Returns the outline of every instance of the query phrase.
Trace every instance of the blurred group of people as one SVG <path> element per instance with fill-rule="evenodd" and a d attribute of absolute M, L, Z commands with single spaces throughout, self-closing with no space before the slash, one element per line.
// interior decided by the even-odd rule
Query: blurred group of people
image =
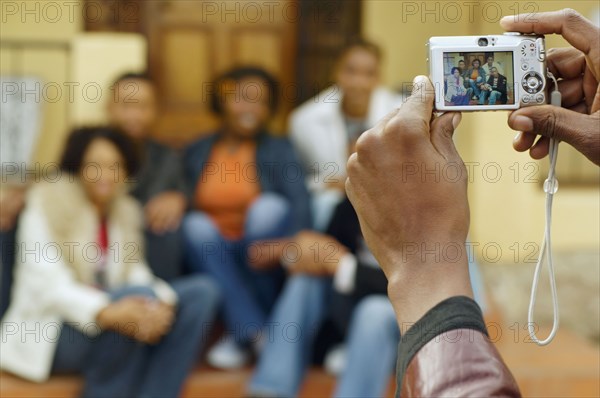
<path fill-rule="evenodd" d="M 63 175 L 59 180 L 13 189 L 4 197 L 2 209 L 3 281 L 13 283 L 2 292 L 11 291 L 10 305 L 3 319 L 2 368 L 32 380 L 43 381 L 52 373 L 77 372 L 85 376 L 84 396 L 176 396 L 218 318 L 224 327 L 223 335 L 207 352 L 208 363 L 226 370 L 243 367 L 256 357 L 257 365 L 248 388 L 248 396 L 289 397 L 297 395 L 309 364 L 320 357 L 329 371 L 339 376 L 335 396 L 381 396 L 387 388 L 394 367 L 400 332 L 387 294 L 387 280 L 362 237 L 358 217 L 345 194 L 346 162 L 360 134 L 402 103 L 402 96 L 378 85 L 382 53 L 375 44 L 359 39 L 341 49 L 334 71 L 335 84 L 291 114 L 289 139 L 271 134 L 266 128 L 278 105 L 279 82 L 267 72 L 257 67 L 238 67 L 217 78 L 210 107 L 222 119 L 221 127 L 178 152 L 153 140 L 149 135 L 157 118 L 158 94 L 153 80 L 146 74 L 128 72 L 113 82 L 115 95 L 107 105 L 108 125 L 75 129 L 68 137 L 60 164 Z M 63 256 L 34 255 L 30 252 L 55 244 Z M 50 324 L 57 328 L 56 338 L 29 336 L 29 331 L 44 331 Z"/>

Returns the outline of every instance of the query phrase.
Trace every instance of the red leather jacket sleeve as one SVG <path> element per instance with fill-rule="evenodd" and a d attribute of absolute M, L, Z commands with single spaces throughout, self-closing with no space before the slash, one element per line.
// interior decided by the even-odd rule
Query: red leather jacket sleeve
<path fill-rule="evenodd" d="M 521 397 L 520 391 L 512 375 L 494 345 L 489 341 L 480 309 L 474 301 L 466 297 L 455 297 L 439 304 L 408 330 L 400 344 L 398 366 L 398 387 L 397 396 L 406 397 Z"/>
<path fill-rule="evenodd" d="M 484 333 L 470 329 L 457 329 L 447 333 L 445 337 L 438 340 L 432 340 L 419 350 L 410 363 L 405 373 L 400 396 L 407 397 L 520 397 L 519 389 L 512 375 L 504 363 L 495 347 Z"/>

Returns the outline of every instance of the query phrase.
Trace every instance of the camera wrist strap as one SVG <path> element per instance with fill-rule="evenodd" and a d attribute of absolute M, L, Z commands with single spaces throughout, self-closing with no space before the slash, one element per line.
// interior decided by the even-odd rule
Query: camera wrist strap
<path fill-rule="evenodd" d="M 535 268 L 528 311 L 528 329 L 530 337 L 535 343 L 541 346 L 549 344 L 554 338 L 558 330 L 559 324 L 559 314 L 558 301 L 552 253 L 551 234 L 552 207 L 554 195 L 558 189 L 558 181 L 555 175 L 555 169 L 557 160 L 559 141 L 551 137 L 549 144 L 549 156 L 550 164 L 548 176 L 544 183 L 543 188 L 546 194 L 545 203 L 545 229 L 543 241 Z M 552 329 L 548 336 L 543 340 L 539 340 L 536 334 L 536 326 L 533 313 L 535 304 L 540 275 L 543 267 L 544 259 L 547 259 L 549 280 L 553 309 L 553 324 Z M 551 105 L 561 107 L 561 95 L 558 89 L 558 84 L 556 79 L 549 71 L 547 76 L 553 80 L 555 88 L 551 95 Z"/>

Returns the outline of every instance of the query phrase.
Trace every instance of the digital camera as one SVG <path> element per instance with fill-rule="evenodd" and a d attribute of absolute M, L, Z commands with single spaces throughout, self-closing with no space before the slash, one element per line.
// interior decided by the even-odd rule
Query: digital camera
<path fill-rule="evenodd" d="M 522 107 L 547 103 L 546 84 L 546 56 L 544 36 L 538 35 L 526 35 L 510 32 L 503 35 L 482 36 L 433 37 L 428 41 L 430 76 L 435 88 L 435 108 L 439 111 L 513 110 Z"/>

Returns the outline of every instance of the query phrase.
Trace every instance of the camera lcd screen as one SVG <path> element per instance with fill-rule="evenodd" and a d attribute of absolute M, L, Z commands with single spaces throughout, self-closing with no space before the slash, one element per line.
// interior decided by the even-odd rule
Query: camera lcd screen
<path fill-rule="evenodd" d="M 514 86 L 513 52 L 509 51 L 499 52 L 453 52 L 443 53 L 444 81 L 444 98 L 446 106 L 458 106 L 511 105 L 515 103 Z"/>

